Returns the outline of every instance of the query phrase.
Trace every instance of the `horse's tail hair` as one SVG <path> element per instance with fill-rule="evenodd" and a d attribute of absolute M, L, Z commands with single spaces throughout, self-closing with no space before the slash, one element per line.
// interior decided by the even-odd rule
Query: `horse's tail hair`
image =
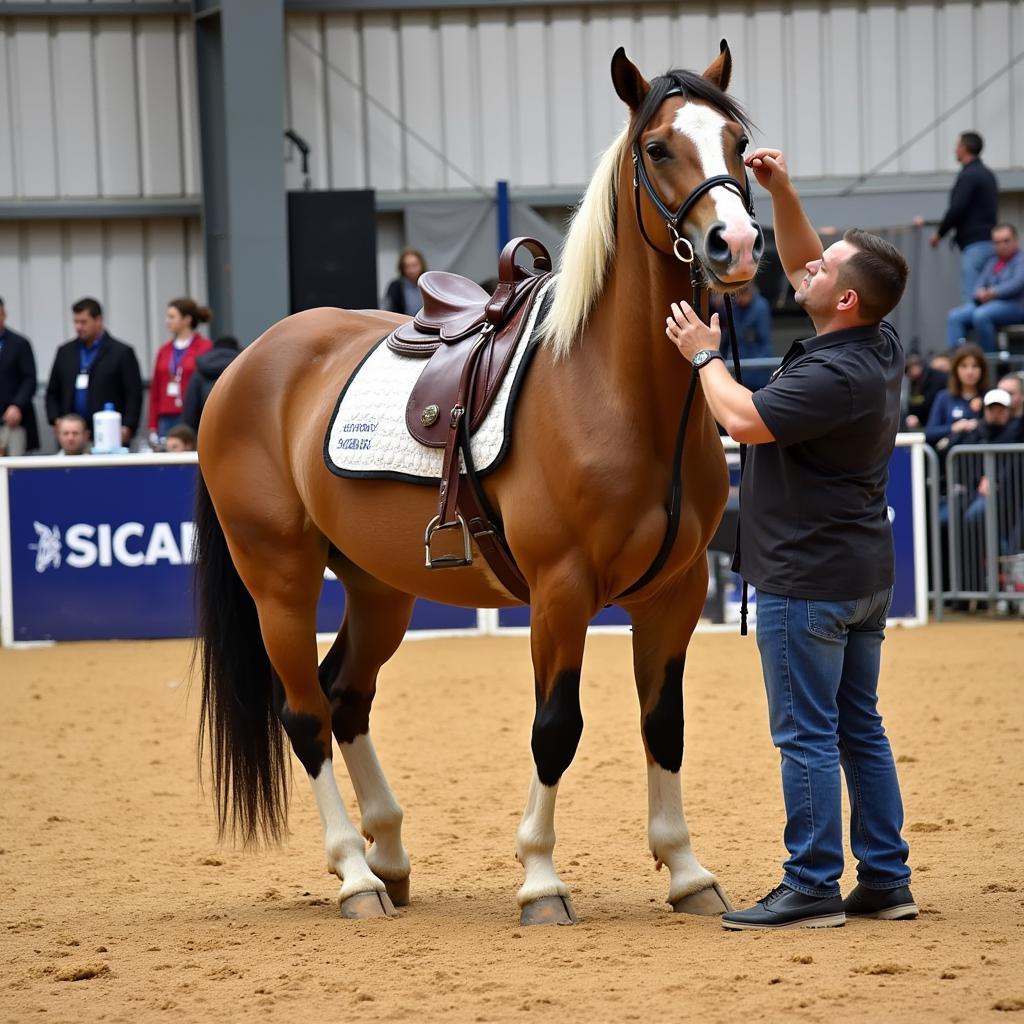
<path fill-rule="evenodd" d="M 195 511 L 197 646 L 195 653 L 201 666 L 202 688 L 198 750 L 201 779 L 204 751 L 208 753 L 220 837 L 230 832 L 245 845 L 279 842 L 286 825 L 289 763 L 274 700 L 275 677 L 260 631 L 256 606 L 233 563 L 221 525 L 201 472 L 198 473 Z"/>

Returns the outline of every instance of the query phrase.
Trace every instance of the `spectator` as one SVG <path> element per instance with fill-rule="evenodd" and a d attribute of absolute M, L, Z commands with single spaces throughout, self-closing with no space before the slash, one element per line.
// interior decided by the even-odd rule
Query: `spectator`
<path fill-rule="evenodd" d="M 905 372 L 909 387 L 907 393 L 907 411 L 904 421 L 904 430 L 920 430 L 927 422 L 936 396 L 944 389 L 948 375 L 948 367 L 945 374 L 925 364 L 921 354 L 912 351 L 906 358 Z"/>
<path fill-rule="evenodd" d="M 78 337 L 63 344 L 57 350 L 50 376 L 46 396 L 47 417 L 51 425 L 70 412 L 76 412 L 87 421 L 109 401 L 122 416 L 122 442 L 127 446 L 139 425 L 142 401 L 142 384 L 138 362 L 133 348 L 106 333 L 101 305 L 94 298 L 83 298 L 72 306 L 74 327 Z"/>
<path fill-rule="evenodd" d="M 400 253 L 397 265 L 399 276 L 388 285 L 385 297 L 385 308 L 393 312 L 414 315 L 420 310 L 422 303 L 417 283 L 419 278 L 427 269 L 426 261 L 418 249 L 406 248 Z"/>
<path fill-rule="evenodd" d="M 992 239 L 995 255 L 985 264 L 972 300 L 950 311 L 947 320 L 947 339 L 951 348 L 964 339 L 969 328 L 973 326 L 978 344 L 987 352 L 995 352 L 997 327 L 1024 322 L 1024 252 L 1019 248 L 1017 227 L 1007 223 L 999 223 L 992 229 Z"/>
<path fill-rule="evenodd" d="M 211 313 L 207 307 L 200 306 L 189 297 L 173 299 L 167 306 L 165 324 L 173 337 L 158 350 L 151 381 L 148 423 L 150 434 L 166 437 L 170 428 L 182 419 L 183 401 L 191 378 L 194 372 L 197 358 L 212 349 L 212 342 L 197 332 L 199 325 L 210 321 Z"/>
<path fill-rule="evenodd" d="M 944 379 L 948 378 L 952 365 L 951 355 L 947 352 L 937 352 L 932 355 L 929 361 L 929 367 L 942 373 Z"/>
<path fill-rule="evenodd" d="M 20 456 L 39 446 L 38 430 L 33 403 L 37 382 L 35 361 L 31 345 L 28 339 L 6 327 L 6 307 L 0 297 L 0 455 Z"/>
<path fill-rule="evenodd" d="M 212 349 L 196 359 L 196 370 L 189 384 L 185 397 L 181 421 L 198 433 L 201 415 L 207 399 L 216 381 L 239 353 L 239 344 L 236 338 L 229 336 L 222 336 L 215 341 Z"/>
<path fill-rule="evenodd" d="M 1020 420 L 1024 415 L 1024 382 L 1020 373 L 1009 373 L 1001 378 L 997 383 L 997 387 L 1004 390 L 1009 394 L 1011 399 L 1010 408 L 1010 414 L 1012 418 Z"/>
<path fill-rule="evenodd" d="M 983 474 L 980 457 L 976 457 L 973 482 L 968 487 L 966 482 L 950 488 L 949 503 L 957 503 L 961 511 L 966 549 L 981 553 L 984 549 L 983 532 L 988 500 L 995 500 L 1000 553 L 1008 553 L 1009 539 L 1020 513 L 1020 508 L 1011 507 L 1005 496 L 1007 479 L 1011 471 L 1005 458 L 997 461 L 993 480 Z M 1022 440 L 1021 421 L 1011 416 L 1011 395 L 1003 388 L 995 388 L 985 393 L 983 418 L 975 430 L 962 434 L 951 441 L 951 447 L 982 445 L 1015 444 Z M 964 567 L 966 588 L 972 590 L 983 589 L 983 563 L 968 559 Z M 939 516 L 948 520 L 949 511 L 945 509 L 945 516 Z M 966 479 L 972 474 L 964 473 Z"/>
<path fill-rule="evenodd" d="M 197 434 L 190 426 L 180 423 L 169 429 L 166 440 L 165 451 L 171 453 L 192 452 L 196 450 Z"/>
<path fill-rule="evenodd" d="M 88 424 L 84 417 L 77 413 L 72 412 L 59 417 L 55 424 L 56 436 L 58 447 L 57 456 L 73 456 L 82 455 L 87 452 L 90 441 L 90 433 Z"/>
<path fill-rule="evenodd" d="M 982 408 L 982 396 L 987 392 L 989 385 L 988 366 L 982 350 L 977 345 L 965 344 L 953 353 L 947 389 L 939 392 L 931 409 L 925 431 L 927 442 L 941 451 L 948 447 L 951 439 L 964 432 L 974 430 L 978 424 L 978 415 Z"/>
<path fill-rule="evenodd" d="M 740 360 L 771 357 L 773 353 L 771 326 L 771 308 L 769 302 L 758 290 L 751 281 L 733 294 L 733 319 L 739 343 Z M 724 299 L 713 293 L 712 306 L 718 313 L 722 331 L 721 352 L 731 353 L 731 339 L 729 335 Z M 772 372 L 769 368 L 751 368 L 743 371 L 743 382 L 752 392 L 767 384 Z"/>
<path fill-rule="evenodd" d="M 960 249 L 962 302 L 971 303 L 982 270 L 993 253 L 990 234 L 997 221 L 998 184 L 994 175 L 980 160 L 983 144 L 981 136 L 975 131 L 961 133 L 955 149 L 955 156 L 961 167 L 950 196 L 949 206 L 930 242 L 932 248 L 937 247 L 943 236 L 953 229 L 955 243 Z"/>

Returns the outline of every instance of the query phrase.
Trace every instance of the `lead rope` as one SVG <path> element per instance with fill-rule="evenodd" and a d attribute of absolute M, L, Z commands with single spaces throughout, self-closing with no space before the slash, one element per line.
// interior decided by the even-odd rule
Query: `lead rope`
<path fill-rule="evenodd" d="M 742 386 L 742 374 L 738 341 L 735 329 L 731 297 L 727 295 L 725 299 L 726 320 L 728 328 L 735 380 Z M 742 587 L 741 594 L 740 627 L 741 636 L 748 636 L 748 583 L 741 574 Z M 747 452 L 747 444 L 739 443 L 740 463 L 739 491 L 741 492 Z M 741 534 L 740 516 L 737 521 L 735 548 L 735 562 L 740 568 Z"/>

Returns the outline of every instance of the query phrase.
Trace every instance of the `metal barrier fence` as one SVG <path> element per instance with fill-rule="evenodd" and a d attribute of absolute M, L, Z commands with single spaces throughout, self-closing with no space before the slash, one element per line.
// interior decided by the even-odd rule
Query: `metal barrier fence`
<path fill-rule="evenodd" d="M 1024 443 L 1018 444 L 968 445 L 951 448 L 946 455 L 946 495 L 938 495 L 939 474 L 937 457 L 928 454 L 932 539 L 932 564 L 937 617 L 941 617 L 941 602 L 987 600 L 989 611 L 995 611 L 999 602 L 1024 602 Z M 944 568 L 937 551 L 944 533 L 947 559 Z"/>

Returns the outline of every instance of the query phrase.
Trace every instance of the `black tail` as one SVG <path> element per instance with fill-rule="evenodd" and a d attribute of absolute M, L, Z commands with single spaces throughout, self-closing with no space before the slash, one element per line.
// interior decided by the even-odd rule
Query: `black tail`
<path fill-rule="evenodd" d="M 199 737 L 199 759 L 208 748 L 220 835 L 230 830 L 246 844 L 280 841 L 287 817 L 288 761 L 282 729 L 274 709 L 274 675 L 261 635 L 256 606 L 232 562 L 226 539 L 201 472 L 198 472 L 195 515 L 196 565 L 195 581 L 199 653 L 202 671 L 202 694 Z"/>

